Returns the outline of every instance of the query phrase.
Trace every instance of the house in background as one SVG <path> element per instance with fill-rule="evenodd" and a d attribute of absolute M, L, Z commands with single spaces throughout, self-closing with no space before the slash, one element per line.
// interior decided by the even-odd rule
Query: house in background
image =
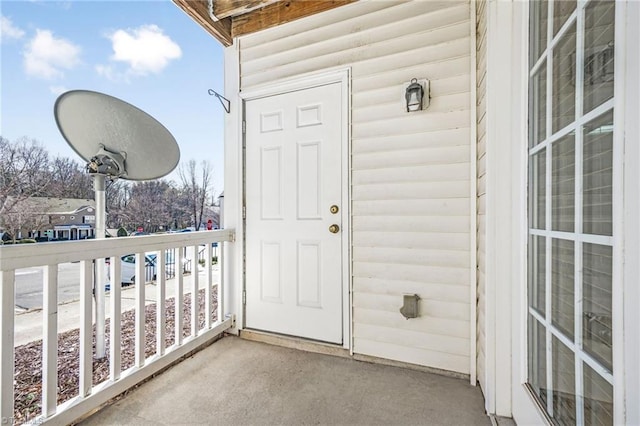
<path fill-rule="evenodd" d="M 61 211 L 48 212 L 50 226 L 49 231 L 53 236 L 52 238 L 60 240 L 74 240 L 91 238 L 95 238 L 95 200 L 62 199 L 66 204 L 66 209 Z M 73 206 L 78 204 L 78 207 Z"/>
<path fill-rule="evenodd" d="M 482 388 L 488 414 L 515 418 L 517 423 L 640 424 L 640 286 L 640 184 L 639 118 L 640 3 L 633 1 L 381 1 L 173 0 L 225 47 L 225 95 L 232 103 L 225 121 L 225 183 L 224 226 L 237 230 L 234 251 L 227 256 L 228 307 L 238 318 L 234 331 L 245 336 L 290 336 L 331 346 L 363 359 L 422 366 L 463 377 Z"/>
<path fill-rule="evenodd" d="M 66 240 L 75 240 L 95 237 L 95 201 L 90 199 L 81 199 L 46 197 L 30 197 L 14 203 L 10 202 L 13 207 L 4 216 L 2 221 L 5 228 L 13 231 L 18 238 L 22 238 Z"/>

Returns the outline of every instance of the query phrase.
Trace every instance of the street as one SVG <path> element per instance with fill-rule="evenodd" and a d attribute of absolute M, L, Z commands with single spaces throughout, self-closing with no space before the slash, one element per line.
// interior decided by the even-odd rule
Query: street
<path fill-rule="evenodd" d="M 15 274 L 16 296 L 15 308 L 17 312 L 27 311 L 34 309 L 41 309 L 43 302 L 43 285 L 44 267 L 35 267 L 16 270 Z M 62 304 L 79 299 L 80 287 L 79 288 L 80 276 L 80 262 L 75 263 L 64 263 L 58 265 L 58 304 Z M 147 268 L 146 272 L 149 282 L 155 272 Z M 123 272 L 128 268 L 133 271 L 133 265 L 123 262 Z M 185 267 L 185 272 L 188 272 L 191 268 L 190 264 Z M 214 247 L 214 256 L 218 256 L 217 247 Z M 123 274 L 123 282 L 128 282 L 128 277 L 126 281 Z M 171 263 L 169 256 L 167 263 Z M 203 249 L 201 245 L 201 254 Z M 135 272 L 131 272 L 132 276 Z"/>
<path fill-rule="evenodd" d="M 31 268 L 16 271 L 16 282 L 19 278 L 22 284 L 17 284 L 14 344 L 17 346 L 31 342 L 42 338 L 43 326 L 42 312 L 38 309 L 42 306 L 42 268 Z M 67 331 L 78 327 L 81 313 L 78 299 L 79 293 L 79 263 L 60 264 L 59 271 L 60 295 L 64 295 L 64 300 L 59 300 L 57 315 L 58 332 Z M 136 297 L 135 292 L 135 285 L 122 287 L 121 302 L 121 312 L 134 309 Z M 157 294 L 157 288 L 155 283 L 146 283 L 145 288 L 145 304 L 155 303 Z M 165 285 L 167 299 L 175 296 L 176 279 L 167 279 Z M 184 277 L 183 294 L 191 294 L 193 276 L 189 274 Z M 200 289 L 204 288 L 206 281 L 205 268 L 198 268 L 199 284 Z M 213 285 L 220 282 L 220 272 L 219 265 L 213 265 Z M 106 292 L 105 301 L 105 317 L 110 318 L 110 292 Z M 29 310 L 19 309 L 18 303 L 31 306 Z"/>
<path fill-rule="evenodd" d="M 16 284 L 16 310 L 28 310 L 41 308 L 43 303 L 43 275 L 44 267 L 40 267 L 16 270 L 15 276 Z M 79 299 L 80 263 L 65 263 L 58 265 L 58 303 L 60 304 Z"/>

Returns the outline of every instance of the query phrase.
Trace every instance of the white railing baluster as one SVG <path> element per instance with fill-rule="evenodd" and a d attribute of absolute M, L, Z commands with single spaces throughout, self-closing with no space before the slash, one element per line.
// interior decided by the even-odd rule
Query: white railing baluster
<path fill-rule="evenodd" d="M 192 269 L 191 273 L 192 277 L 191 302 L 191 338 L 198 336 L 199 320 L 198 316 L 199 310 L 199 294 L 198 269 L 199 263 L 198 254 L 198 246 L 191 246 L 192 257 Z"/>
<path fill-rule="evenodd" d="M 14 416 L 14 325 L 15 303 L 15 270 L 2 270 L 0 273 L 0 347 L 1 354 L 0 369 L 0 419 L 12 419 Z"/>
<path fill-rule="evenodd" d="M 43 350 L 42 359 L 42 412 L 45 418 L 55 414 L 57 405 L 57 377 L 58 373 L 57 368 L 58 340 L 58 299 L 57 295 L 58 285 L 58 264 L 44 266 L 43 299 L 43 342 L 42 346 Z"/>
<path fill-rule="evenodd" d="M 216 318 L 218 323 L 219 323 L 225 320 L 224 301 L 224 279 L 225 275 L 224 272 L 225 254 L 226 250 L 224 241 L 218 242 L 219 252 L 217 262 L 219 270 L 218 271 L 218 282 L 216 290 L 217 292 L 217 313 Z"/>
<path fill-rule="evenodd" d="M 105 258 L 97 258 L 95 262 L 94 291 L 95 313 L 95 352 L 96 358 L 100 359 L 106 357 L 106 347 L 105 324 L 106 320 L 105 311 L 105 289 L 106 277 Z"/>
<path fill-rule="evenodd" d="M 79 392 L 80 397 L 86 397 L 90 394 L 92 385 L 92 358 L 93 348 L 92 339 L 93 335 L 92 324 L 92 304 L 93 264 L 93 260 L 84 260 L 80 262 L 80 312 L 80 351 Z"/>
<path fill-rule="evenodd" d="M 135 258 L 135 266 L 136 270 L 135 275 L 135 357 L 135 366 L 139 368 L 143 367 L 145 359 L 145 349 L 146 345 L 145 332 L 145 297 L 146 257 L 144 253 L 136 253 Z"/>
<path fill-rule="evenodd" d="M 206 276 L 205 299 L 205 328 L 207 329 L 211 328 L 212 304 L 212 285 L 213 281 L 212 258 L 212 244 L 207 244 L 205 249 L 205 253 L 206 259 L 205 258 Z"/>
<path fill-rule="evenodd" d="M 166 293 L 165 289 L 166 281 L 166 257 L 165 250 L 161 250 L 157 255 L 156 286 L 156 349 L 156 354 L 160 356 L 164 355 L 165 349 L 165 328 L 166 324 L 165 305 Z"/>
<path fill-rule="evenodd" d="M 183 257 L 183 247 L 178 247 L 175 259 L 176 276 L 175 291 L 175 296 L 174 311 L 175 315 L 174 328 L 175 336 L 174 343 L 177 347 L 182 344 L 183 336 L 183 297 L 184 299 L 183 290 L 183 272 L 184 268 Z"/>
<path fill-rule="evenodd" d="M 121 258 L 119 256 L 110 258 L 110 340 L 110 377 L 114 382 L 120 378 L 121 370 Z"/>

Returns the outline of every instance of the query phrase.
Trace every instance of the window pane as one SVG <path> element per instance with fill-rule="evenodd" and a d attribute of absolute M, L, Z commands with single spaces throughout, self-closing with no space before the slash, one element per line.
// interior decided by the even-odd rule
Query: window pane
<path fill-rule="evenodd" d="M 573 232 L 575 219 L 574 217 L 575 209 L 574 203 L 575 199 L 575 137 L 570 134 L 554 143 L 552 147 L 552 230 L 558 231 Z"/>
<path fill-rule="evenodd" d="M 574 272 L 574 242 L 565 240 L 552 239 L 552 297 L 551 301 L 552 311 L 552 323 L 572 339 L 574 338 Z"/>
<path fill-rule="evenodd" d="M 584 74 L 584 114 L 613 97 L 614 89 L 614 63 L 615 1 L 591 1 L 585 9 L 585 51 Z"/>
<path fill-rule="evenodd" d="M 591 368 L 587 364 L 583 364 L 584 388 L 584 417 L 585 425 L 606 426 L 613 425 L 613 387 L 604 379 Z"/>
<path fill-rule="evenodd" d="M 583 169 L 583 233 L 612 236 L 612 202 L 613 130 L 613 112 L 609 112 L 584 126 Z"/>
<path fill-rule="evenodd" d="M 554 133 L 571 123 L 575 120 L 575 64 L 576 42 L 576 28 L 575 23 L 562 38 L 554 49 L 553 54 L 553 88 L 552 99 L 553 103 L 552 120 L 553 125 L 552 129 Z"/>
<path fill-rule="evenodd" d="M 576 425 L 576 413 L 574 353 L 557 339 L 558 338 L 552 337 L 552 366 L 553 388 L 553 413 L 552 417 L 555 423 L 562 425 Z"/>
<path fill-rule="evenodd" d="M 555 0 L 554 3 L 554 14 L 553 30 L 554 36 L 559 31 L 562 26 L 572 14 L 576 7 L 576 0 Z"/>
<path fill-rule="evenodd" d="M 533 0 L 530 4 L 530 68 L 534 65 L 546 47 L 547 43 L 548 1 L 544 0 Z"/>
<path fill-rule="evenodd" d="M 547 397 L 546 374 L 546 335 L 544 326 L 539 323 L 533 316 L 529 315 L 528 346 L 528 373 L 529 378 L 528 382 L 536 395 L 546 404 Z"/>
<path fill-rule="evenodd" d="M 546 242 L 545 237 L 537 236 L 531 236 L 529 246 L 529 267 L 528 271 L 529 277 L 529 305 L 534 309 L 541 313 L 541 315 L 545 316 L 545 297 L 546 253 Z"/>
<path fill-rule="evenodd" d="M 583 348 L 611 372 L 612 370 L 612 281 L 612 247 L 585 243 L 583 248 Z"/>
<path fill-rule="evenodd" d="M 530 84 L 530 120 L 529 124 L 530 128 L 530 148 L 543 141 L 546 137 L 546 87 L 547 83 L 546 60 L 541 66 L 540 70 L 532 77 Z"/>
<path fill-rule="evenodd" d="M 544 150 L 531 157 L 530 156 L 529 175 L 529 196 L 530 216 L 529 220 L 531 228 L 542 229 L 546 229 L 546 151 Z"/>

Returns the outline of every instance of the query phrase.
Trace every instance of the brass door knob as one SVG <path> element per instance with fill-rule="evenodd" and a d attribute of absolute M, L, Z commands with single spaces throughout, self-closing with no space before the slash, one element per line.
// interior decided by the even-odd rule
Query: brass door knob
<path fill-rule="evenodd" d="M 333 214 L 337 214 L 339 211 L 339 207 L 336 205 L 332 205 L 330 208 L 330 212 Z"/>
<path fill-rule="evenodd" d="M 338 225 L 337 224 L 333 224 L 329 227 L 329 231 L 334 234 L 339 232 L 340 229 Z"/>

